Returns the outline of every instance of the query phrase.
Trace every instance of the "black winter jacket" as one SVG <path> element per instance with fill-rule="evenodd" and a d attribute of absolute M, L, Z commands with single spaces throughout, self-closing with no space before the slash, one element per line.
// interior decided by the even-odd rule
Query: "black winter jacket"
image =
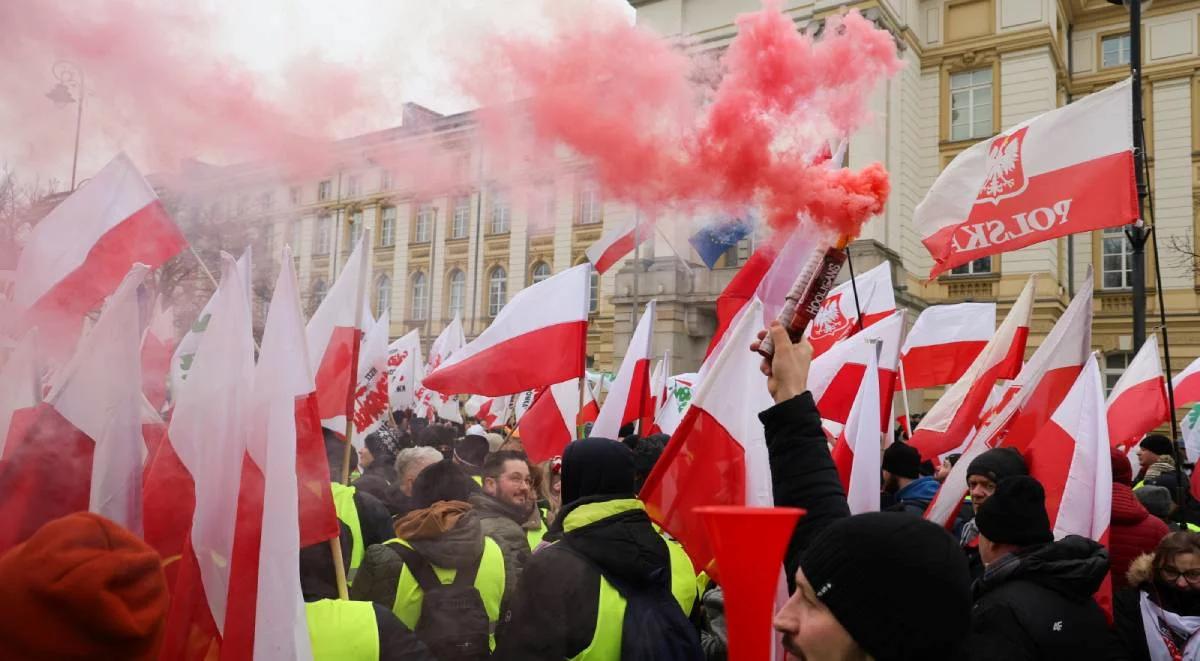
<path fill-rule="evenodd" d="M 776 506 L 802 507 L 807 511 L 795 527 L 785 558 L 789 589 L 794 589 L 794 577 L 799 565 L 800 556 L 816 536 L 837 519 L 851 516 L 846 498 L 821 425 L 821 420 L 811 393 L 807 392 L 776 405 L 758 415 L 764 426 Z"/>
<path fill-rule="evenodd" d="M 968 646 L 972 661 L 1016 661 L 1028 659 L 1080 660 L 1108 658 L 1115 645 L 1104 613 L 1092 598 L 1108 573 L 1108 553 L 1099 543 L 1078 536 L 1069 536 L 1060 541 L 1029 547 L 1005 557 L 990 565 L 974 586 L 975 598 Z"/>
<path fill-rule="evenodd" d="M 535 552 L 526 563 L 506 628 L 497 634 L 497 648 L 493 657 L 505 661 L 560 661 L 576 656 L 585 650 L 593 640 L 599 606 L 601 573 L 598 568 L 633 585 L 645 585 L 656 581 L 670 588 L 670 556 L 666 541 L 657 533 L 644 509 L 628 509 L 603 517 L 604 505 L 621 502 L 610 496 L 595 496 L 578 500 L 564 507 L 549 529 L 563 540 Z M 595 511 L 590 514 L 602 517 L 592 523 L 563 531 L 563 523 L 583 507 Z"/>

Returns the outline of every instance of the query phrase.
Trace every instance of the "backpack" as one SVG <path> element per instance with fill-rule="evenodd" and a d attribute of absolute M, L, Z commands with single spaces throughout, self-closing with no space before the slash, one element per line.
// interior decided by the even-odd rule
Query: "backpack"
<path fill-rule="evenodd" d="M 604 577 L 626 601 L 621 642 L 621 661 L 694 661 L 704 658 L 698 631 L 681 608 L 670 588 L 671 580 L 670 565 L 660 570 L 666 576 L 657 576 L 647 585 L 637 586 L 607 573 L 584 554 L 573 548 L 567 539 L 557 543 L 585 561 Z"/>
<path fill-rule="evenodd" d="M 387 544 L 399 554 L 424 593 L 420 617 L 414 631 L 418 637 L 440 661 L 472 661 L 486 659 L 490 656 L 490 622 L 481 596 L 474 584 L 483 555 L 469 567 L 458 570 L 451 584 L 443 584 L 437 577 L 429 563 L 416 551 L 401 544 Z"/>

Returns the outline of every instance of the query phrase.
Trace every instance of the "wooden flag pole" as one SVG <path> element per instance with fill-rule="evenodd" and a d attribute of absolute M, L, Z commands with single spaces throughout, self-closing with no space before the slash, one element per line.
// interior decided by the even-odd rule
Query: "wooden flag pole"
<path fill-rule="evenodd" d="M 344 564 L 344 560 L 340 540 L 340 521 L 339 523 L 339 534 L 329 540 L 333 558 L 338 596 L 339 600 L 349 600 L 347 578 Z"/>
<path fill-rule="evenodd" d="M 579 379 L 578 407 L 576 415 L 575 426 L 577 438 L 582 438 L 584 430 L 581 420 L 585 398 L 583 389 L 587 387 L 587 374 L 586 370 L 587 350 L 587 336 L 585 331 L 584 341 L 581 346 L 581 371 Z M 586 308 L 590 313 L 591 281 L 591 274 L 594 267 L 589 264 L 589 275 L 586 281 L 585 295 L 584 298 Z M 599 295 L 599 283 L 597 289 L 597 299 Z"/>
<path fill-rule="evenodd" d="M 345 436 L 345 443 L 342 466 L 342 484 L 349 485 L 350 470 L 349 466 L 352 447 L 353 422 L 355 409 L 357 383 L 359 375 L 358 368 L 361 340 L 357 333 L 362 324 L 363 300 L 365 293 L 365 283 L 368 265 L 367 256 L 369 252 L 371 229 L 364 228 L 359 244 L 353 249 L 364 248 L 364 253 L 360 257 L 359 271 L 356 282 L 354 305 L 355 315 L 355 340 L 352 346 L 351 359 L 351 376 L 349 382 L 347 394 L 347 416 Z"/>
<path fill-rule="evenodd" d="M 901 392 L 905 415 L 905 428 L 909 440 L 911 440 L 913 434 L 911 424 L 911 416 L 908 399 L 904 368 L 901 361 L 898 365 L 901 388 Z"/>

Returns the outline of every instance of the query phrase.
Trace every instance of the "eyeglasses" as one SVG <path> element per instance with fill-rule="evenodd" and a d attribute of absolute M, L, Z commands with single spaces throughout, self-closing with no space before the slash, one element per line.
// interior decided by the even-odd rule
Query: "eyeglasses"
<path fill-rule="evenodd" d="M 1164 566 L 1158 569 L 1161 577 L 1168 582 L 1173 582 L 1177 580 L 1182 576 L 1189 584 L 1200 584 L 1200 569 L 1193 569 L 1182 571 L 1177 568 L 1169 566 Z"/>
<path fill-rule="evenodd" d="M 504 479 L 512 483 L 524 484 L 529 487 L 533 487 L 533 480 L 529 477 L 524 477 L 517 473 L 512 473 L 504 476 Z"/>

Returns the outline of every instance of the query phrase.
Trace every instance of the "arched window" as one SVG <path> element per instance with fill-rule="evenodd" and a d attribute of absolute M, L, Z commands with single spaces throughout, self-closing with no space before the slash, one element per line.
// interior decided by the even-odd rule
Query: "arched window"
<path fill-rule="evenodd" d="M 548 264 L 544 262 L 537 262 L 534 266 L 531 272 L 531 281 L 535 284 L 548 278 L 551 274 L 551 270 Z"/>
<path fill-rule="evenodd" d="M 314 308 L 320 305 L 323 301 L 327 292 L 327 287 L 326 282 L 322 279 L 318 279 L 312 286 L 312 293 L 311 295 Z"/>
<path fill-rule="evenodd" d="M 428 286 L 425 275 L 420 272 L 416 272 L 412 277 L 412 291 L 410 320 L 422 321 L 426 319 L 428 300 Z"/>
<path fill-rule="evenodd" d="M 381 275 L 378 279 L 376 283 L 375 299 L 376 303 L 376 317 L 382 316 L 385 311 L 390 308 L 391 288 L 391 279 L 386 275 Z"/>
<path fill-rule="evenodd" d="M 449 274 L 449 288 L 448 305 L 447 309 L 448 317 L 452 319 L 457 316 L 461 316 L 463 312 L 465 287 L 465 275 L 461 270 L 455 269 Z"/>
<path fill-rule="evenodd" d="M 593 268 L 590 273 L 589 294 L 589 313 L 594 313 L 598 311 L 599 288 L 599 273 Z"/>
<path fill-rule="evenodd" d="M 496 317 L 506 302 L 507 288 L 507 278 L 506 271 L 501 267 L 497 266 L 489 273 L 489 293 L 488 306 L 489 316 Z"/>

